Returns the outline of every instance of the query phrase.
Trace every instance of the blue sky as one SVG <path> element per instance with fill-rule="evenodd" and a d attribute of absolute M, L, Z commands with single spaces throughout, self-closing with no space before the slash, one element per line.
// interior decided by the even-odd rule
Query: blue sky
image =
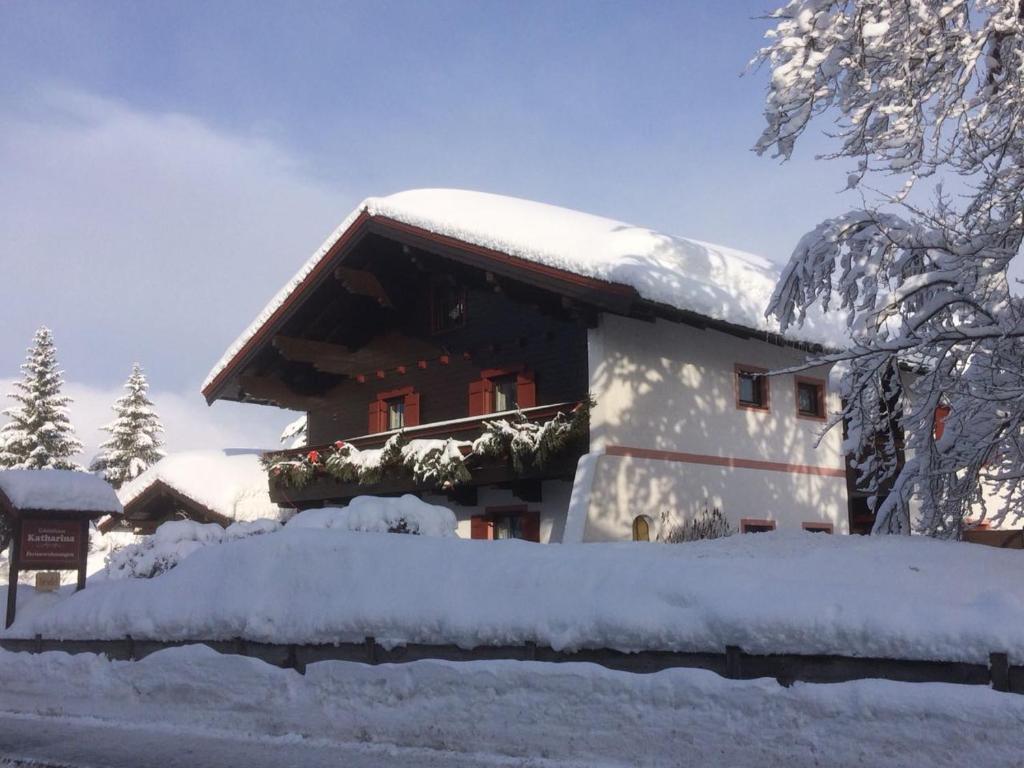
<path fill-rule="evenodd" d="M 823 144 L 814 138 L 786 165 L 749 151 L 760 132 L 765 73 L 740 74 L 761 42 L 768 0 L 657 2 L 505 2 L 217 3 L 57 2 L 9 0 L 0 5 L 0 268 L 0 379 L 14 377 L 35 327 L 51 325 L 81 413 L 72 413 L 89 443 L 99 415 L 84 412 L 114 393 L 136 359 L 148 370 L 154 391 L 182 412 L 167 428 L 172 448 L 213 440 L 270 443 L 288 415 L 264 408 L 203 407 L 197 386 L 224 349 L 303 260 L 362 197 L 422 186 L 466 187 L 542 200 L 784 259 L 803 231 L 852 202 L 837 194 L 846 176 L 812 159 Z"/>

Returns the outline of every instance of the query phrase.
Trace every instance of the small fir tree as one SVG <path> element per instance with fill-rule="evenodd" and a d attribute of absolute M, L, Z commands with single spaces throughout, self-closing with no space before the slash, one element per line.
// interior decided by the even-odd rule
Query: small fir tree
<path fill-rule="evenodd" d="M 103 473 L 104 478 L 116 488 L 136 477 L 164 456 L 161 437 L 163 427 L 148 397 L 148 383 L 140 365 L 136 362 L 125 385 L 125 394 L 117 399 L 113 407 L 117 419 L 103 428 L 111 437 L 100 446 L 101 452 L 91 465 L 90 470 Z"/>
<path fill-rule="evenodd" d="M 62 395 L 63 373 L 57 366 L 56 351 L 51 331 L 43 326 L 36 333 L 25 363 L 21 367 L 24 379 L 15 383 L 15 391 L 7 395 L 18 404 L 4 411 L 9 420 L 0 430 L 0 468 L 82 470 L 71 458 L 83 448 L 76 436 L 67 412 L 70 399 Z"/>

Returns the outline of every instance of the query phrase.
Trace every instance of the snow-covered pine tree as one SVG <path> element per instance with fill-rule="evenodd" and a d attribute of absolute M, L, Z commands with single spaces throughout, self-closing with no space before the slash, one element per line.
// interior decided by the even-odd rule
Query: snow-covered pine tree
<path fill-rule="evenodd" d="M 131 374 L 125 384 L 125 394 L 118 398 L 113 407 L 117 419 L 102 428 L 111 437 L 100 446 L 101 452 L 90 467 L 91 471 L 103 473 L 104 478 L 116 488 L 136 477 L 166 454 L 161 448 L 163 427 L 148 397 L 148 382 L 139 364 L 135 362 Z"/>
<path fill-rule="evenodd" d="M 758 58 L 771 69 L 765 114 L 767 125 L 755 149 L 787 158 L 812 119 L 830 113 L 836 120 L 829 132 L 838 145 L 830 157 L 850 159 L 854 165 L 845 183 L 875 201 L 819 225 L 800 241 L 779 283 L 769 309 L 785 327 L 800 323 L 812 304 L 845 314 L 853 342 L 848 351 L 818 359 L 848 364 L 844 395 L 849 451 L 861 459 L 861 476 L 877 494 L 875 532 L 909 532 L 911 500 L 920 502 L 919 531 L 955 538 L 968 515 L 978 515 L 985 487 L 999 489 L 1002 517 L 1018 518 L 1024 510 L 1024 305 L 1011 289 L 1010 268 L 1024 237 L 1024 3 L 1019 0 L 790 0 L 770 16 L 776 24 Z M 921 200 L 914 183 L 927 176 L 950 182 L 956 194 Z M 880 176 L 906 182 L 892 195 L 869 191 L 861 181 Z"/>
<path fill-rule="evenodd" d="M 7 468 L 40 469 L 50 468 L 79 470 L 83 469 L 71 458 L 83 448 L 75 434 L 67 412 L 70 399 L 62 395 L 63 375 L 57 366 L 56 352 L 51 331 L 43 326 L 36 333 L 25 363 L 21 366 L 23 379 L 15 383 L 15 391 L 7 395 L 18 404 L 2 412 L 10 420 L 0 428 L 0 467 Z"/>

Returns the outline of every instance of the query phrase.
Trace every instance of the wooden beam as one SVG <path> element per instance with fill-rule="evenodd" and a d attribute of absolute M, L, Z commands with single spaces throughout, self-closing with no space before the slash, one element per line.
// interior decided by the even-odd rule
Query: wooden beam
<path fill-rule="evenodd" d="M 239 386 L 248 398 L 260 402 L 272 403 L 282 407 L 298 410 L 307 410 L 321 406 L 330 400 L 334 392 L 334 387 L 320 395 L 304 395 L 296 392 L 292 389 L 280 378 L 265 376 L 255 376 L 248 375 L 240 377 Z"/>
<path fill-rule="evenodd" d="M 401 365 L 407 365 L 413 360 L 437 357 L 442 350 L 433 344 L 393 331 L 374 338 L 363 347 L 354 350 L 344 346 L 325 342 L 280 335 L 274 336 L 273 345 L 286 360 L 311 364 L 316 369 L 326 373 L 353 376 L 370 371 L 394 369 Z"/>
<path fill-rule="evenodd" d="M 371 272 L 364 270 L 359 270 L 339 265 L 334 272 L 335 278 L 339 280 L 345 289 L 351 294 L 365 296 L 375 299 L 382 307 L 393 308 L 394 306 L 387 293 L 376 276 Z"/>

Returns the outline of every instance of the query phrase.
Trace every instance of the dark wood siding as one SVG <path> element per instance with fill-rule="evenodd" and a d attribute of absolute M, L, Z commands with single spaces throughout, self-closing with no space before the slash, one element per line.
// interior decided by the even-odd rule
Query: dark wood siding
<path fill-rule="evenodd" d="M 468 417 L 469 384 L 480 379 L 481 370 L 525 365 L 535 373 L 537 405 L 581 399 L 587 394 L 588 382 L 586 329 L 582 325 L 543 314 L 534 307 L 514 302 L 502 294 L 485 290 L 471 289 L 467 296 L 468 318 L 464 327 L 434 335 L 425 326 L 421 337 L 441 343 L 452 352 L 446 366 L 435 360 L 429 361 L 425 369 L 418 367 L 415 360 L 409 360 L 403 375 L 389 370 L 383 379 L 368 376 L 364 384 L 349 380 L 334 392 L 328 405 L 309 411 L 309 443 L 316 444 L 364 434 L 367 430 L 367 409 L 380 391 L 410 386 L 419 394 L 420 424 Z M 472 349 L 471 358 L 467 360 L 461 353 Z"/>

